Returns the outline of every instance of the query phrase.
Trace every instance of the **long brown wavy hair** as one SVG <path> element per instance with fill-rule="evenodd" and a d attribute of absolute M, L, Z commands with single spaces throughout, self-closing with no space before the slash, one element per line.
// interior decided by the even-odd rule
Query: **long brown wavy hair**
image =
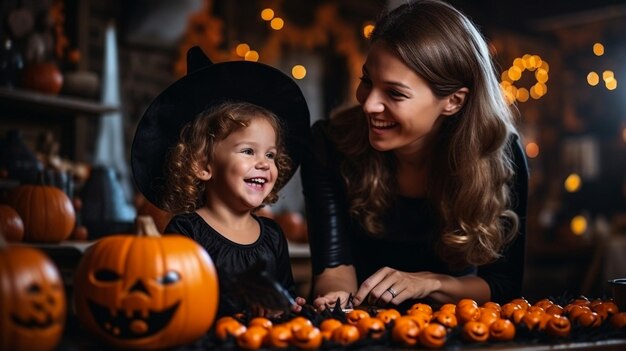
<path fill-rule="evenodd" d="M 494 64 L 491 59 L 486 41 L 470 20 L 460 12 L 446 3 L 434 0 L 427 0 L 404 4 L 382 17 L 377 23 L 370 42 L 382 41 L 409 67 L 427 82 L 435 95 L 445 97 L 466 86 L 469 90 L 464 105 L 456 115 L 440 119 L 427 149 L 429 153 L 428 166 L 431 175 L 427 181 L 427 197 L 440 217 L 438 254 L 452 266 L 480 265 L 494 261 L 517 232 L 519 219 L 512 209 L 508 185 L 514 175 L 512 162 L 508 148 L 508 137 L 515 132 L 513 109 L 507 105 L 499 86 Z M 346 157 L 340 168 L 348 190 L 352 214 L 371 235 L 382 235 L 382 215 L 397 195 L 396 162 L 393 153 L 376 151 L 369 144 L 367 122 L 361 111 L 349 110 L 331 119 L 331 136 Z"/>
<path fill-rule="evenodd" d="M 252 120 L 259 118 L 267 120 L 275 130 L 277 150 L 275 161 L 278 171 L 278 177 L 274 187 L 270 193 L 263 201 L 263 205 L 275 203 L 278 199 L 278 190 L 286 183 L 290 168 L 291 162 L 284 148 L 281 123 L 279 118 L 272 112 L 257 105 L 244 102 L 225 102 L 199 114 L 190 122 L 184 126 L 180 133 L 179 140 L 169 151 L 166 159 L 165 170 L 165 181 L 163 201 L 162 207 L 171 213 L 191 212 L 204 205 L 206 201 L 204 194 L 206 183 L 196 177 L 195 170 L 204 169 L 212 162 L 215 145 L 226 138 L 232 133 L 241 128 L 247 128 Z"/>

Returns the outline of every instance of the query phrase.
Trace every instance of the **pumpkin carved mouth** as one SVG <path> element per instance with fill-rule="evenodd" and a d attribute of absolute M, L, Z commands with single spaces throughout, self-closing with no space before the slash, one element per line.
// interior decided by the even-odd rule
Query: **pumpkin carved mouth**
<path fill-rule="evenodd" d="M 101 329 L 114 337 L 122 339 L 127 339 L 144 338 L 156 334 L 166 327 L 171 320 L 180 305 L 180 301 L 170 307 L 160 311 L 156 311 L 150 310 L 147 315 L 140 310 L 132 311 L 132 315 L 123 309 L 117 310 L 112 314 L 109 308 L 89 300 L 88 302 L 91 312 Z"/>
<path fill-rule="evenodd" d="M 41 321 L 36 320 L 35 318 L 31 318 L 27 320 L 22 319 L 15 315 L 11 315 L 12 320 L 15 325 L 28 329 L 47 329 L 54 325 L 58 323 L 52 316 L 49 312 L 46 316 L 45 320 Z"/>

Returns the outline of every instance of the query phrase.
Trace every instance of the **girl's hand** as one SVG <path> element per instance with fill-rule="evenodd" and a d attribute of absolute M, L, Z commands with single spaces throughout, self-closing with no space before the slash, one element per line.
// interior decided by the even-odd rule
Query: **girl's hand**
<path fill-rule="evenodd" d="M 322 296 L 317 297 L 313 302 L 313 306 L 315 307 L 317 311 L 322 311 L 328 308 L 334 308 L 338 298 L 342 308 L 352 307 L 347 305 L 351 294 L 349 292 L 341 291 L 333 291 L 335 292 L 330 292 Z"/>
<path fill-rule="evenodd" d="M 291 311 L 295 313 L 297 313 L 301 311 L 302 310 L 302 306 L 306 303 L 306 300 L 302 297 L 296 297 L 295 300 L 296 304 L 291 306 Z"/>
<path fill-rule="evenodd" d="M 396 305 L 410 299 L 414 299 L 423 298 L 438 290 L 441 286 L 441 282 L 437 279 L 435 275 L 429 272 L 416 272 L 412 273 L 399 271 L 388 267 L 385 267 L 380 269 L 362 283 L 353 299 L 355 305 L 366 303 L 370 305 L 384 306 L 390 303 Z"/>

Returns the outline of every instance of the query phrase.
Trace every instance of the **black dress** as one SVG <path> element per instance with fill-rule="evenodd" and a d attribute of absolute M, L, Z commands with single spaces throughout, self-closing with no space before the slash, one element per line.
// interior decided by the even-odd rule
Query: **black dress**
<path fill-rule="evenodd" d="M 223 236 L 214 229 L 200 216 L 194 212 L 175 215 L 165 229 L 165 233 L 179 233 L 194 240 L 207 250 L 217 270 L 220 284 L 220 303 L 218 315 L 230 315 L 239 312 L 247 307 L 239 304 L 223 294 L 225 284 L 233 283 L 229 278 L 235 277 L 246 271 L 261 260 L 265 261 L 267 274 L 288 291 L 292 297 L 295 297 L 295 285 L 292 274 L 287 241 L 279 225 L 273 220 L 263 217 L 252 216 L 259 222 L 261 230 L 260 235 L 256 242 L 244 245 L 236 243 Z"/>
<path fill-rule="evenodd" d="M 525 244 L 525 226 L 528 174 L 525 157 L 516 136 L 511 138 L 516 175 L 511 191 L 515 204 L 513 209 L 520 218 L 519 233 L 500 259 L 493 263 L 454 272 L 435 252 L 436 234 L 436 213 L 425 198 L 410 198 L 398 196 L 393 204 L 383 216 L 385 235 L 381 238 L 371 236 L 349 215 L 345 184 L 340 174 L 339 167 L 342 158 L 327 135 L 328 119 L 313 124 L 311 152 L 302 163 L 302 176 L 309 229 L 309 239 L 312 258 L 313 274 L 320 274 L 325 268 L 343 265 L 354 265 L 359 285 L 379 269 L 386 266 L 408 272 L 427 271 L 455 276 L 475 274 L 484 279 L 490 287 L 491 300 L 502 303 L 520 295 L 523 275 Z"/>

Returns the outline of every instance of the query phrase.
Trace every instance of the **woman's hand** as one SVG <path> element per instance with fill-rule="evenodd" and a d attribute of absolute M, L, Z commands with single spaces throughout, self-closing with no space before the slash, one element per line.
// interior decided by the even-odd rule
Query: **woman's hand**
<path fill-rule="evenodd" d="M 441 288 L 441 282 L 436 275 L 429 272 L 414 272 L 412 273 L 400 271 L 387 267 L 380 269 L 362 283 L 353 299 L 355 305 L 366 303 L 370 305 L 383 306 L 390 303 L 396 305 L 410 299 L 424 298 Z"/>
<path fill-rule="evenodd" d="M 341 291 L 334 291 L 318 297 L 313 301 L 313 305 L 317 311 L 322 311 L 328 308 L 334 308 L 336 305 L 338 298 L 342 309 L 343 308 L 351 307 L 352 306 L 347 306 L 349 299 L 351 295 L 349 292 Z"/>
<path fill-rule="evenodd" d="M 301 311 L 302 310 L 302 306 L 306 303 L 306 299 L 305 299 L 302 297 L 296 297 L 295 300 L 296 304 L 292 305 L 291 307 L 291 311 L 295 313 L 297 313 Z"/>

